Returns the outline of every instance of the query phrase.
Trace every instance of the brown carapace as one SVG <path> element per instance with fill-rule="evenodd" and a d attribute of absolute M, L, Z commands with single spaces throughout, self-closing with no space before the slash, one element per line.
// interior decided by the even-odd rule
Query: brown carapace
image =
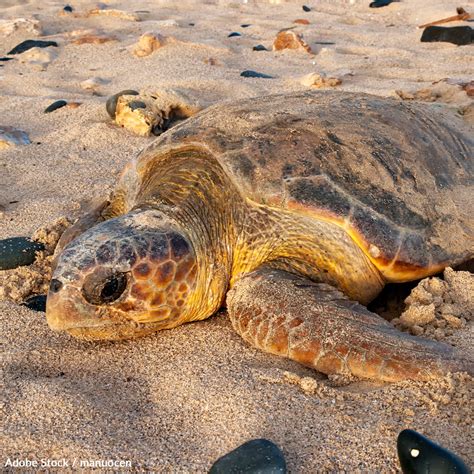
<path fill-rule="evenodd" d="M 47 305 L 47 319 L 51 327 L 85 339 L 119 339 L 140 336 L 211 316 L 226 302 L 233 328 L 249 343 L 268 352 L 290 358 L 328 374 L 348 374 L 379 380 L 428 379 L 450 371 L 473 370 L 473 365 L 450 346 L 404 334 L 365 307 L 388 282 L 403 282 L 434 274 L 446 266 L 469 260 L 474 254 L 474 229 L 472 193 L 474 174 L 472 134 L 460 120 L 434 108 L 361 94 L 318 92 L 303 92 L 254 99 L 212 107 L 167 131 L 125 168 L 112 196 L 83 217 L 61 238 Z"/>

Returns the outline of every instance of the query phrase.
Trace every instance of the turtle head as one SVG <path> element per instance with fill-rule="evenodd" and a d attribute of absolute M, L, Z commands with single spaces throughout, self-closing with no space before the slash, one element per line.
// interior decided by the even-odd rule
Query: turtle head
<path fill-rule="evenodd" d="M 66 331 L 76 337 L 87 339 L 124 339 L 145 335 L 161 329 L 170 328 L 194 318 L 198 267 L 195 251 L 189 239 L 177 225 L 158 211 L 150 210 L 143 211 L 137 210 L 123 216 L 106 221 L 93 227 L 67 245 L 59 257 L 51 282 L 47 302 L 47 322 L 53 330 Z"/>

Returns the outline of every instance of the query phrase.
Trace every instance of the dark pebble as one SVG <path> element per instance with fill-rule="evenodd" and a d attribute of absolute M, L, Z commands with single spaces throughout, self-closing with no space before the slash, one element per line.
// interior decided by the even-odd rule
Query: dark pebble
<path fill-rule="evenodd" d="M 111 96 L 107 99 L 106 105 L 106 109 L 109 115 L 112 119 L 115 119 L 116 109 L 118 98 L 123 95 L 139 95 L 138 91 L 132 90 L 123 90 Z"/>
<path fill-rule="evenodd" d="M 136 101 L 132 101 L 128 103 L 129 108 L 133 111 L 137 109 L 142 109 L 146 108 L 146 104 L 142 101 L 138 101 L 138 100 Z"/>
<path fill-rule="evenodd" d="M 466 464 L 457 456 L 448 450 L 436 444 L 427 438 L 413 430 L 407 429 L 400 432 L 397 441 L 397 448 L 399 460 L 403 473 L 407 474 L 438 473 L 445 473 L 468 474 L 470 471 Z"/>
<path fill-rule="evenodd" d="M 67 102 L 64 100 L 58 100 L 49 105 L 44 111 L 44 113 L 49 113 L 54 111 L 67 105 Z"/>
<path fill-rule="evenodd" d="M 73 7 L 69 5 L 66 5 L 63 9 L 63 11 L 70 13 L 73 12 Z"/>
<path fill-rule="evenodd" d="M 22 305 L 27 307 L 35 311 L 42 312 L 46 312 L 46 299 L 47 299 L 46 295 L 36 295 L 31 297 L 30 297 L 23 302 Z"/>
<path fill-rule="evenodd" d="M 311 10 L 311 8 L 305 5 L 303 5 L 302 8 L 305 12 L 310 12 Z"/>
<path fill-rule="evenodd" d="M 228 37 L 238 37 L 242 36 L 241 33 L 237 32 L 233 32 L 229 34 Z"/>
<path fill-rule="evenodd" d="M 10 61 L 15 59 L 16 58 L 1 57 L 0 60 L 0 62 L 5 62 Z"/>
<path fill-rule="evenodd" d="M 471 27 L 467 26 L 446 27 L 430 26 L 425 28 L 421 37 L 421 42 L 447 42 L 459 45 L 467 45 L 474 42 L 474 31 Z"/>
<path fill-rule="evenodd" d="M 255 51 L 268 51 L 268 49 L 264 46 L 260 44 L 253 47 L 254 52 Z"/>
<path fill-rule="evenodd" d="M 274 77 L 269 75 L 250 70 L 244 70 L 240 75 L 241 77 L 252 78 L 262 78 L 271 79 Z"/>
<path fill-rule="evenodd" d="M 25 237 L 14 237 L 0 240 L 0 270 L 4 270 L 16 268 L 20 266 L 29 265 L 35 261 L 36 256 L 36 252 L 44 249 L 44 245 Z"/>
<path fill-rule="evenodd" d="M 51 46 L 57 47 L 58 46 L 57 42 L 53 41 L 31 40 L 26 40 L 16 46 L 9 52 L 6 54 L 12 55 L 16 54 L 20 54 L 32 48 L 36 47 L 41 48 L 45 48 Z"/>
<path fill-rule="evenodd" d="M 245 443 L 216 461 L 210 469 L 209 474 L 227 474 L 231 473 L 260 474 L 282 474 L 286 473 L 286 463 L 282 452 L 275 444 L 268 440 L 262 439 L 256 439 Z"/>
<path fill-rule="evenodd" d="M 195 23 L 188 23 L 189 26 L 195 26 Z"/>
<path fill-rule="evenodd" d="M 247 28 L 251 26 L 251 24 L 242 24 L 241 27 L 243 28 Z"/>
<path fill-rule="evenodd" d="M 378 8 L 390 5 L 393 1 L 394 0 L 377 0 L 375 1 L 370 3 L 369 6 L 369 7 L 374 8 Z"/>

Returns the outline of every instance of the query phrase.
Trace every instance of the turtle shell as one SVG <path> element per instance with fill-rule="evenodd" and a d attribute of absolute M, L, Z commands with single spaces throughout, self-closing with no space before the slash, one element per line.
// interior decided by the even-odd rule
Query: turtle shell
<path fill-rule="evenodd" d="M 138 163 L 158 157 L 161 150 L 193 144 L 207 148 L 211 160 L 216 159 L 239 188 L 242 194 L 255 202 L 288 209 L 343 226 L 389 281 L 401 281 L 421 277 L 435 272 L 445 266 L 467 260 L 474 255 L 474 174 L 472 130 L 452 113 L 438 106 L 403 102 L 399 100 L 356 93 L 306 91 L 282 95 L 267 96 L 213 106 L 169 130 L 139 156 Z"/>

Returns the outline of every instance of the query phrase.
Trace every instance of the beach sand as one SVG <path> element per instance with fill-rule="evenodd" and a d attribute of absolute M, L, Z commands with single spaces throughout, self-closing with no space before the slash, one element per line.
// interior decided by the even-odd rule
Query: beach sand
<path fill-rule="evenodd" d="M 43 65 L 17 60 L 0 63 L 0 124 L 27 131 L 32 144 L 0 150 L 0 238 L 32 234 L 36 229 L 74 211 L 81 201 L 108 194 L 120 170 L 154 137 L 139 137 L 114 125 L 105 110 L 106 97 L 123 89 L 184 88 L 191 96 L 208 103 L 306 89 L 300 78 L 314 72 L 342 79 L 338 90 L 366 92 L 384 96 L 397 96 L 396 90 L 411 92 L 437 86 L 436 102 L 457 114 L 468 111 L 474 101 L 457 85 L 439 81 L 448 78 L 459 83 L 471 82 L 474 60 L 471 46 L 458 47 L 447 43 L 421 43 L 417 25 L 455 14 L 458 1 L 401 1 L 379 9 L 368 9 L 368 1 L 351 2 L 322 0 L 308 2 L 313 11 L 303 12 L 300 2 L 220 2 L 104 1 L 107 7 L 136 13 L 141 21 L 85 13 L 97 6 L 94 2 L 72 1 L 73 14 L 61 14 L 64 3 L 48 0 L 0 1 L 1 19 L 26 18 L 39 20 L 42 36 L 20 30 L 0 37 L 0 57 L 25 39 L 57 40 L 58 46 Z M 474 465 L 473 436 L 473 378 L 461 373 L 430 382 L 408 382 L 386 385 L 357 381 L 348 384 L 247 346 L 232 329 L 224 310 L 207 321 L 190 324 L 143 339 L 114 343 L 87 343 L 49 330 L 42 312 L 35 312 L 6 299 L 0 305 L 3 380 L 0 461 L 4 469 L 6 459 L 53 460 L 113 460 L 131 460 L 132 470 L 153 470 L 159 472 L 206 472 L 217 458 L 251 438 L 265 437 L 277 443 L 285 454 L 290 472 L 336 471 L 397 472 L 396 439 L 399 430 L 412 427 L 458 454 L 470 465 Z M 270 48 L 278 30 L 291 27 L 303 36 L 315 54 L 300 50 L 257 52 L 251 48 L 260 43 Z M 131 54 L 141 34 L 150 31 L 175 39 L 146 58 Z M 447 340 L 472 355 L 472 322 L 455 332 Z M 97 44 L 73 44 L 72 39 L 91 34 L 113 36 L 116 40 Z M 82 103 L 78 108 L 65 107 L 46 115 L 42 111 L 57 98 Z M 249 69 L 275 76 L 271 79 L 242 78 L 239 73 Z M 92 78 L 100 78 L 94 91 L 84 89 L 80 83 Z M 295 19 L 308 19 L 309 25 L 292 24 Z M 242 37 L 226 37 L 233 31 L 242 32 Z"/>

